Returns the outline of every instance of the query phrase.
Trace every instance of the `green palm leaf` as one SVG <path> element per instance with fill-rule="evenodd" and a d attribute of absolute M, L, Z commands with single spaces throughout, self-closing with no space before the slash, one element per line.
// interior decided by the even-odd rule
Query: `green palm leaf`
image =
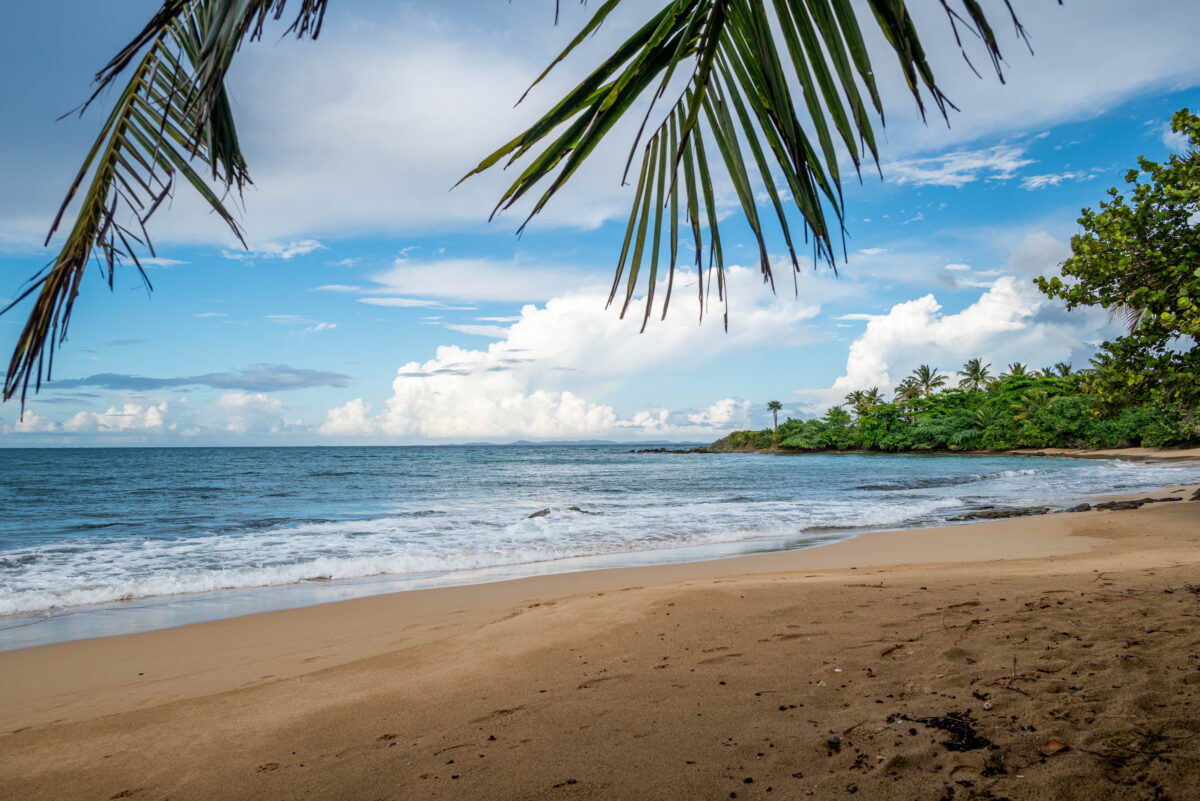
<path fill-rule="evenodd" d="M 799 215 L 806 242 L 811 235 L 814 260 L 837 266 L 833 236 L 843 234 L 843 209 L 837 143 L 846 149 L 857 171 L 866 155 L 878 162 L 873 114 L 883 123 L 882 104 L 858 15 L 848 0 L 770 0 L 714 0 L 672 0 L 534 124 L 481 161 L 463 180 L 507 160 L 507 166 L 528 155 L 532 161 L 500 197 L 492 216 L 511 207 L 544 180 L 548 182 L 521 225 L 522 230 L 569 179 L 621 117 L 640 101 L 649 105 L 632 144 L 624 178 L 628 178 L 637 152 L 643 159 L 609 300 L 610 304 L 625 278 L 622 316 L 636 292 L 644 287 L 647 303 L 642 326 L 651 314 L 661 238 L 669 235 L 672 254 L 677 246 L 679 191 L 685 191 L 684 207 L 696 247 L 702 317 L 715 270 L 718 300 L 725 300 L 724 267 L 708 152 L 716 152 L 758 246 L 762 278 L 774 286 L 766 226 L 758 211 L 757 186 L 766 193 L 796 273 L 801 269 L 779 184 L 785 187 Z M 893 50 L 920 111 L 925 114 L 924 92 L 944 117 L 953 106 L 938 86 L 905 0 L 868 0 L 869 15 Z M 942 1 L 961 49 L 961 30 L 978 37 L 1001 80 L 1000 50 L 990 20 L 975 0 Z M 585 28 L 533 83 L 537 84 L 610 15 L 620 0 L 608 0 Z M 657 128 L 646 128 L 674 75 L 690 73 L 676 100 L 663 111 Z M 708 224 L 708 281 L 704 277 L 701 227 Z M 641 250 L 649 248 L 651 267 L 643 282 Z M 1006 0 L 1005 4 L 1019 37 L 1026 35 Z M 675 258 L 669 260 L 668 287 L 674 279 Z M 816 135 L 816 145 L 809 141 L 804 124 Z M 662 209 L 672 208 L 664 228 Z M 663 298 L 663 315 L 671 297 Z"/>
<path fill-rule="evenodd" d="M 229 190 L 241 190 L 249 181 L 223 79 L 241 40 L 260 36 L 265 21 L 281 15 L 285 0 L 167 0 L 142 31 L 96 75 L 96 88 L 81 112 L 123 75 L 129 78 L 66 194 L 47 236 L 47 245 L 63 224 L 69 209 L 77 203 L 75 218 L 57 255 L 0 314 L 33 295 L 34 303 L 8 366 L 3 395 L 5 401 L 19 392 L 23 405 L 31 381 L 36 391 L 51 375 L 54 347 L 63 343 L 85 269 L 93 260 L 103 266 L 111 288 L 117 267 L 131 262 L 149 286 L 138 253 L 155 254 L 145 225 L 181 182 L 199 194 L 241 241 L 241 230 L 222 198 Z M 301 10 L 290 29 L 298 35 L 317 35 L 326 0 L 300 0 Z M 207 178 L 196 169 L 205 166 Z"/>

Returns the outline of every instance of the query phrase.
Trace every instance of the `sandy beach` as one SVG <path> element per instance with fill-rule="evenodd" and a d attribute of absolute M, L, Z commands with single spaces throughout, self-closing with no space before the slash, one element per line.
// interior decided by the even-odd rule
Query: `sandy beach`
<path fill-rule="evenodd" d="M 1180 498 L 1131 510 L 1047 515 L 936 529 L 873 533 L 826 547 L 697 563 L 606 570 L 387 595 L 122 636 L 0 652 L 0 797 L 18 799 L 798 798 L 937 799 L 1200 799 L 1200 506 L 1193 487 L 1170 487 L 1158 495 Z"/>

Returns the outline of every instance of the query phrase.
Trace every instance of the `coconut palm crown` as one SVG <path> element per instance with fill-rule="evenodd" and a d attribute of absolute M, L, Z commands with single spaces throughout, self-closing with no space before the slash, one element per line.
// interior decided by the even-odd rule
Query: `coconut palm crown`
<path fill-rule="evenodd" d="M 923 396 L 929 396 L 938 388 L 946 384 L 949 379 L 947 375 L 939 373 L 938 369 L 926 364 L 922 364 L 915 369 L 911 377 Z"/>
<path fill-rule="evenodd" d="M 991 380 L 989 371 L 991 364 L 983 364 L 980 358 L 972 358 L 966 362 L 957 374 L 962 377 L 958 385 L 960 389 L 965 389 L 976 393 L 986 387 Z"/>
<path fill-rule="evenodd" d="M 691 234 L 697 272 L 709 271 L 707 280 L 697 281 L 701 312 L 715 282 L 718 301 L 726 300 L 715 175 L 729 180 L 757 244 L 762 279 L 775 286 L 766 237 L 772 216 L 786 245 L 792 270 L 799 271 L 794 223 L 811 242 L 813 261 L 835 264 L 834 238 L 842 233 L 843 212 L 839 146 L 860 175 L 863 161 L 879 162 L 874 118 L 883 125 L 883 106 L 875 75 L 881 68 L 867 51 L 864 25 L 878 26 L 923 117 L 928 100 L 944 118 L 953 105 L 939 87 L 905 0 L 659 0 L 645 23 L 528 129 L 489 155 L 464 177 L 521 160 L 523 167 L 492 213 L 529 201 L 522 227 L 551 200 L 631 108 L 645 109 L 622 176 L 636 187 L 608 302 L 621 298 L 622 316 L 640 286 L 646 295 L 643 329 L 651 314 L 662 267 L 666 267 L 665 316 L 677 263 L 681 220 Z M 140 258 L 154 253 L 145 225 L 181 184 L 192 187 L 241 240 L 242 233 L 225 200 L 250 182 L 225 89 L 226 74 L 243 43 L 261 38 L 266 24 L 290 14 L 290 35 L 318 38 L 328 0 L 165 0 L 142 30 L 96 74 L 93 98 L 122 79 L 126 81 L 51 225 L 46 244 L 62 228 L 67 233 L 57 253 L 3 311 L 33 295 L 33 306 L 15 347 L 5 379 L 4 400 L 49 380 L 54 346 L 62 344 L 85 269 L 93 259 L 103 267 L 110 283 L 118 266 L 141 268 Z M 992 23 L 976 0 L 942 0 L 951 36 L 977 40 L 1001 81 L 1001 52 Z M 533 85 L 537 85 L 608 18 L 622 0 L 606 0 Z M 1005 0 L 1004 6 L 1020 40 L 1026 32 Z M 761 192 L 771 207 L 761 214 L 756 198 Z"/>
<path fill-rule="evenodd" d="M 767 409 L 773 413 L 774 428 L 778 430 L 778 413 L 782 408 L 782 403 L 776 400 L 772 400 L 767 403 Z"/>

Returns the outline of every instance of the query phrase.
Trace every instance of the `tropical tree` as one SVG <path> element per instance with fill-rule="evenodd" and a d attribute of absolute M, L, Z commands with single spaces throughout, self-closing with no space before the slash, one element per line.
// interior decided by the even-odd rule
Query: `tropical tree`
<path fill-rule="evenodd" d="M 968 390 L 972 392 L 977 392 L 986 387 L 990 380 L 989 368 L 990 364 L 983 364 L 981 359 L 973 358 L 964 363 L 963 368 L 957 374 L 962 376 L 958 384 L 959 388 Z"/>
<path fill-rule="evenodd" d="M 1112 187 L 1098 211 L 1084 209 L 1078 221 L 1084 232 L 1071 238 L 1072 254 L 1062 266 L 1062 277 L 1037 278 L 1038 287 L 1049 296 L 1065 300 L 1068 308 L 1098 305 L 1127 319 L 1129 333 L 1104 344 L 1088 382 L 1108 404 L 1118 404 L 1147 399 L 1178 405 L 1194 413 L 1200 402 L 1200 118 L 1184 109 L 1172 116 L 1172 131 L 1186 137 L 1190 151 L 1159 164 L 1143 158 L 1124 177 L 1131 190 L 1128 199 Z"/>
<path fill-rule="evenodd" d="M 1002 378 L 1022 378 L 1029 377 L 1030 373 L 1028 371 L 1027 365 L 1019 362 L 1009 364 L 1006 372 L 1001 375 Z"/>
<path fill-rule="evenodd" d="M 544 208 L 623 116 L 643 100 L 646 110 L 633 142 L 622 181 L 636 174 L 636 188 L 608 302 L 616 298 L 624 276 L 623 316 L 644 275 L 645 327 L 653 308 L 662 254 L 666 262 L 665 316 L 677 261 L 681 218 L 691 231 L 697 271 L 715 271 L 718 300 L 725 300 L 723 259 L 713 178 L 719 167 L 730 181 L 756 241 L 763 278 L 774 286 L 764 223 L 755 198 L 764 191 L 796 272 L 801 268 L 784 200 L 789 200 L 806 238 L 811 234 L 814 260 L 835 265 L 834 240 L 844 227 L 839 145 L 859 174 L 864 160 L 879 162 L 873 117 L 883 120 L 876 62 L 867 51 L 864 24 L 878 27 L 923 117 L 928 99 L 944 118 L 953 104 L 940 89 L 905 0 L 870 0 L 856 7 L 847 0 L 662 0 L 647 22 L 527 130 L 491 154 L 467 175 L 523 159 L 527 163 L 492 214 L 536 194 L 524 223 Z M 225 88 L 227 72 L 243 43 L 262 38 L 266 24 L 296 10 L 286 33 L 317 39 L 328 0 L 165 0 L 143 29 L 101 69 L 86 108 L 106 89 L 126 81 L 50 228 L 47 242 L 67 223 L 63 246 L 4 311 L 31 296 L 35 299 L 6 373 L 4 399 L 50 378 L 53 348 L 64 340 L 85 269 L 93 259 L 103 266 L 111 286 L 116 270 L 154 253 L 145 226 L 179 185 L 190 185 L 241 240 L 242 233 L 225 200 L 250 182 Z M 977 42 L 1001 78 L 1001 53 L 991 20 L 975 0 L 942 0 L 952 34 L 961 47 L 964 32 Z M 534 83 L 538 83 L 606 20 L 621 0 L 605 0 L 575 38 Z M 714 281 L 698 281 L 701 309 Z M 1026 31 L 1008 7 L 1019 40 Z M 675 101 L 654 111 L 669 89 Z M 66 215 L 77 200 L 73 222 Z"/>
<path fill-rule="evenodd" d="M 873 387 L 868 390 L 857 390 L 848 394 L 846 400 L 860 417 L 884 402 L 883 397 L 878 387 Z"/>
<path fill-rule="evenodd" d="M 937 388 L 944 385 L 948 380 L 948 376 L 939 373 L 937 368 L 932 367 L 926 364 L 922 364 L 917 367 L 912 374 L 911 377 L 920 391 L 921 395 L 926 397 L 933 393 Z"/>
<path fill-rule="evenodd" d="M 913 402 L 922 396 L 922 391 L 920 385 L 914 377 L 911 376 L 906 378 L 897 386 L 893 390 L 895 404 L 905 411 L 910 410 Z"/>
<path fill-rule="evenodd" d="M 782 403 L 776 400 L 772 400 L 767 403 L 767 409 L 773 413 L 774 428 L 778 429 L 779 426 L 778 421 L 778 411 L 782 409 Z"/>

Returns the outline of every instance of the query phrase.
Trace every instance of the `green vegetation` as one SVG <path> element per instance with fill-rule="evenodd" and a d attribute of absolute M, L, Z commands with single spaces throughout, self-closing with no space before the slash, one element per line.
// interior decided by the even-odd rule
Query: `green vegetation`
<path fill-rule="evenodd" d="M 950 379 L 924 364 L 897 386 L 892 402 L 885 401 L 878 387 L 851 393 L 845 398 L 849 409 L 833 406 L 820 419 L 788 420 L 773 430 L 735 431 L 712 445 L 714 450 L 824 451 L 829 450 L 920 451 L 946 450 L 961 451 L 1061 447 L 1077 448 L 1160 447 L 1200 441 L 1200 416 L 1195 408 L 1164 401 L 1127 402 L 1113 406 L 1095 388 L 1100 368 L 1076 371 L 1063 362 L 1036 372 L 1016 362 L 999 378 L 987 378 L 990 366 L 972 358 L 957 375 L 962 377 L 958 387 L 936 390 Z"/>
<path fill-rule="evenodd" d="M 1141 158 L 1125 177 L 1133 189 L 1128 200 L 1113 187 L 1099 211 L 1083 210 L 1079 222 L 1084 232 L 1072 238 L 1072 256 L 1062 265 L 1062 277 L 1038 278 L 1036 283 L 1046 295 L 1066 301 L 1067 307 L 1099 306 L 1126 319 L 1129 334 L 1104 343 L 1091 368 L 1079 371 L 1062 362 L 1038 371 L 1016 361 L 995 379 L 981 359 L 970 359 L 961 367 L 957 388 L 944 389 L 951 377 L 924 363 L 895 388 L 892 402 L 886 402 L 877 386 L 846 395 L 847 410 L 835 406 L 818 420 L 788 420 L 773 431 L 735 431 L 712 446 L 716 450 L 770 449 L 800 451 L 856 449 L 885 451 L 976 450 L 1059 447 L 1088 448 L 1139 446 L 1155 447 L 1200 442 L 1200 118 L 1184 109 L 1173 115 L 1172 130 L 1186 137 L 1190 146 L 1187 155 L 1171 155 L 1164 165 Z"/>
<path fill-rule="evenodd" d="M 1061 268 L 1065 279 L 1040 277 L 1036 283 L 1048 296 L 1065 300 L 1068 308 L 1098 305 L 1125 318 L 1129 325 L 1129 334 L 1104 344 L 1089 384 L 1110 405 L 1150 402 L 1182 412 L 1200 407 L 1200 169 L 1200 118 L 1184 109 L 1173 115 L 1172 130 L 1187 137 L 1191 151 L 1183 156 L 1173 155 L 1162 165 L 1140 157 L 1137 169 L 1128 170 L 1125 181 L 1133 187 L 1128 200 L 1114 187 L 1099 212 L 1084 210 L 1079 222 L 1084 232 L 1072 238 L 1072 255 Z"/>

